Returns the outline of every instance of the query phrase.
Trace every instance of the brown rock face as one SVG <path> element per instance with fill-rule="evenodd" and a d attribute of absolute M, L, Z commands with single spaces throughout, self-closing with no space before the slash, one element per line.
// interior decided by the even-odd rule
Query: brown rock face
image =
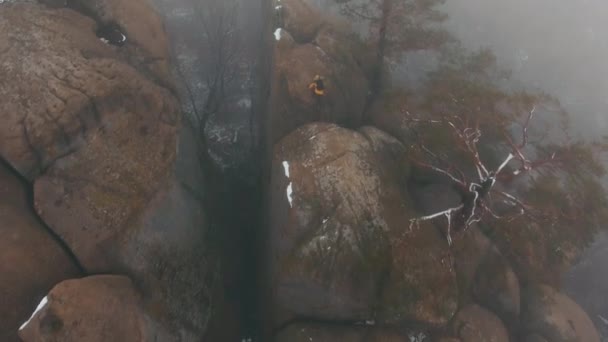
<path fill-rule="evenodd" d="M 522 314 L 521 319 L 524 330 L 530 333 L 535 333 L 552 342 L 599 342 L 600 340 L 598 333 L 593 323 L 586 313 L 571 299 L 567 296 L 548 286 L 542 285 L 527 288 L 523 293 L 522 302 Z"/>
<path fill-rule="evenodd" d="M 208 258 L 205 238 L 207 226 L 201 204 L 191 190 L 202 191 L 199 177 L 188 177 L 188 190 L 176 179 L 174 172 L 189 175 L 200 172 L 191 168 L 192 163 L 180 162 L 180 158 L 195 160 L 193 156 L 176 156 L 180 113 L 179 104 L 157 70 L 166 55 L 158 45 L 166 41 L 156 14 L 140 1 L 128 2 L 90 2 L 89 14 L 97 20 L 118 22 L 130 40 L 123 48 L 106 44 L 96 37 L 97 22 L 69 9 L 50 9 L 41 5 L 25 4 L 4 4 L 0 13 L 0 47 L 0 96 L 4 97 L 0 104 L 0 156 L 34 184 L 34 205 L 40 217 L 71 249 L 87 272 L 128 274 L 143 292 L 144 305 L 149 314 L 161 320 L 183 341 L 200 340 L 209 317 Z M 139 62 L 156 55 L 148 70 Z"/>
<path fill-rule="evenodd" d="M 452 323 L 453 334 L 459 337 L 462 342 L 509 342 L 509 334 L 500 319 L 490 312 L 477 305 L 472 304 L 465 307 L 458 312 Z"/>
<path fill-rule="evenodd" d="M 372 342 L 399 342 L 406 341 L 407 336 L 405 336 L 390 332 L 385 332 L 377 329 L 366 327 L 354 327 L 338 326 L 319 324 L 293 324 L 279 332 L 275 340 L 277 342 L 308 342 L 312 341 L 321 342 L 333 342 L 337 341 L 344 342 L 357 342 L 361 341 Z"/>
<path fill-rule="evenodd" d="M 39 300 L 57 283 L 68 278 L 80 276 L 77 267 L 66 253 L 41 224 L 27 202 L 26 187 L 4 164 L 0 163 L 0 236 L 0 280 L 0 302 L 2 306 L 0 310 L 0 341 L 17 341 L 17 329 L 29 316 Z"/>
<path fill-rule="evenodd" d="M 130 341 L 134 342 L 155 341 L 171 341 L 163 332 L 158 330 L 154 323 L 147 318 L 143 312 L 141 304 L 141 299 L 128 278 L 123 276 L 94 276 L 76 280 L 68 280 L 57 285 L 51 291 L 40 303 L 32 316 L 19 331 L 19 337 L 25 342 L 45 341 L 52 342 L 79 342 L 83 341 L 95 342 Z"/>
<path fill-rule="evenodd" d="M 446 242 L 437 231 L 425 225 L 411 232 L 407 229 L 412 213 L 403 187 L 409 168 L 404 162 L 403 146 L 391 137 L 374 128 L 363 128 L 360 133 L 329 124 L 315 123 L 300 128 L 280 141 L 276 146 L 273 160 L 271 234 L 274 259 L 275 293 L 278 307 L 296 315 L 331 320 L 370 320 L 378 307 L 382 313 L 382 319 L 391 323 L 412 320 L 431 325 L 441 325 L 448 321 L 456 308 L 456 289 L 454 275 L 446 255 Z"/>
<path fill-rule="evenodd" d="M 118 49 L 118 53 L 133 66 L 143 73 L 154 77 L 156 81 L 166 86 L 172 85 L 169 67 L 169 43 L 161 17 L 153 10 L 148 1 L 144 0 L 132 0 L 128 1 L 116 0 L 72 0 L 74 8 L 94 17 L 98 22 L 97 28 L 111 23 L 117 25 L 125 35 L 127 40 L 123 48 Z"/>

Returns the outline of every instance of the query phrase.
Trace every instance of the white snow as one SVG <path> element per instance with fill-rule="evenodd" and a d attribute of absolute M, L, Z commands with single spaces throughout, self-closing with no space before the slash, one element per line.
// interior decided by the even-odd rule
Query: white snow
<path fill-rule="evenodd" d="M 237 101 L 237 106 L 241 107 L 242 108 L 251 108 L 252 104 L 252 100 L 250 98 L 246 97 L 244 97 Z"/>
<path fill-rule="evenodd" d="M 282 29 L 281 28 L 277 28 L 274 33 L 274 34 L 276 41 L 279 41 L 281 38 Z"/>
<path fill-rule="evenodd" d="M 289 165 L 288 161 L 283 161 L 282 163 L 284 170 L 285 175 L 288 179 L 290 177 L 289 166 Z"/>
<path fill-rule="evenodd" d="M 292 205 L 293 200 L 292 195 L 293 191 L 292 187 L 292 183 L 289 183 L 288 188 L 287 186 L 286 192 L 290 207 L 294 208 L 293 207 L 293 203 Z"/>
<path fill-rule="evenodd" d="M 507 157 L 503 162 L 498 168 L 495 174 L 498 175 L 502 170 L 510 161 L 511 160 L 515 157 L 513 154 L 509 153 Z"/>
<path fill-rule="evenodd" d="M 423 342 L 426 340 L 427 336 L 423 333 L 413 334 L 415 333 L 409 333 L 408 335 L 410 342 Z"/>
<path fill-rule="evenodd" d="M 277 10 L 277 11 L 282 9 L 282 5 L 277 5 L 279 6 L 275 6 L 275 10 Z"/>
<path fill-rule="evenodd" d="M 38 305 L 33 313 L 28 320 L 21 325 L 19 329 L 19 331 L 23 330 L 30 322 L 37 313 L 45 307 L 48 302 L 48 300 L 47 296 L 45 296 Z"/>
<path fill-rule="evenodd" d="M 103 38 L 99 38 L 103 43 L 108 44 L 109 44 L 109 41 L 107 39 Z"/>

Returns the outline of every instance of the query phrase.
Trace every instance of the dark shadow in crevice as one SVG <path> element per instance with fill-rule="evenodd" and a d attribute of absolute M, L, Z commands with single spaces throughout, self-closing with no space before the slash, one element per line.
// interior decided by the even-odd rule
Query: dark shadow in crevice
<path fill-rule="evenodd" d="M 97 37 L 105 43 L 120 47 L 121 47 L 125 44 L 127 40 L 127 36 L 123 32 L 119 25 L 113 22 L 108 22 L 110 23 L 99 24 L 97 29 L 95 33 Z"/>

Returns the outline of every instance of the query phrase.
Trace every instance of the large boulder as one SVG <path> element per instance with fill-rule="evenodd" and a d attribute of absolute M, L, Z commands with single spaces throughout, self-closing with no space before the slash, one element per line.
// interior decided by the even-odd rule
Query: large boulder
<path fill-rule="evenodd" d="M 110 165 L 97 168 L 105 170 L 103 176 L 87 172 L 87 179 L 105 177 L 100 184 L 117 186 L 125 193 L 157 186 L 155 179 L 167 173 L 175 155 L 175 134 L 179 111 L 178 103 L 168 90 L 158 85 L 121 60 L 114 47 L 103 43 L 95 34 L 95 22 L 70 10 L 48 10 L 29 4 L 7 4 L 1 11 L 0 29 L 7 33 L 0 37 L 0 47 L 4 52 L 2 56 L 0 92 L 4 99 L 0 105 L 3 124 L 0 130 L 0 154 L 22 174 L 31 180 L 59 164 L 68 164 L 67 159 L 105 158 Z M 133 184 L 121 186 L 127 176 L 122 169 L 131 169 L 144 184 L 152 180 L 151 186 Z M 95 166 L 82 159 L 83 168 Z M 35 20 L 34 25 L 27 20 Z"/>
<path fill-rule="evenodd" d="M 600 340 L 598 333 L 593 323 L 586 313 L 569 297 L 546 285 L 535 285 L 527 288 L 523 291 L 521 320 L 524 331 L 531 334 L 535 333 L 552 342 L 599 342 Z"/>
<path fill-rule="evenodd" d="M 12 342 L 17 340 L 17 329 L 27 318 L 40 299 L 57 283 L 63 280 L 79 276 L 80 272 L 75 262 L 57 239 L 53 237 L 36 216 L 28 202 L 27 187 L 6 165 L 0 162 L 0 233 L 1 237 L 0 242 L 0 300 L 0 341 Z"/>
<path fill-rule="evenodd" d="M 294 315 L 330 320 L 371 320 L 379 309 L 382 321 L 392 324 L 413 321 L 428 325 L 443 325 L 450 319 L 456 309 L 457 289 L 445 239 L 432 226 L 424 224 L 418 229 L 408 230 L 409 220 L 414 217 L 405 187 L 408 171 L 403 146 L 393 138 L 374 128 L 368 127 L 356 132 L 327 123 L 313 123 L 299 128 L 275 145 L 271 181 L 271 230 L 270 235 L 273 258 L 272 263 L 275 295 L 278 308 Z"/>
<path fill-rule="evenodd" d="M 488 308 L 501 317 L 503 321 L 509 325 L 515 324 L 519 321 L 520 307 L 520 287 L 518 278 L 505 258 L 493 247 L 486 255 L 483 261 L 477 270 L 473 286 L 473 291 L 476 301 Z"/>
<path fill-rule="evenodd" d="M 317 33 L 324 23 L 324 19 L 322 14 L 318 9 L 311 6 L 303 0 L 282 0 L 275 9 L 278 13 L 280 19 L 280 23 L 286 30 L 290 32 L 296 41 L 300 43 L 310 43 L 315 37 Z"/>
<path fill-rule="evenodd" d="M 3 53 L 0 62 L 0 120 L 0 156 L 13 166 L 21 175 L 34 183 L 34 205 L 42 220 L 64 241 L 88 273 L 127 273 L 143 291 L 145 307 L 151 315 L 160 319 L 184 341 L 200 340 L 210 315 L 209 262 L 206 243 L 207 225 L 200 200 L 202 196 L 201 172 L 191 160 L 197 160 L 198 150 L 178 148 L 180 105 L 170 89 L 154 75 L 143 71 L 114 46 L 102 42 L 95 34 L 98 23 L 70 9 L 49 9 L 42 6 L 24 3 L 3 5 L 0 15 L 0 49 Z M 138 60 L 149 54 L 144 51 L 131 57 Z M 140 16 L 146 17 L 145 7 L 140 7 Z M 134 49 L 132 53 L 136 54 L 145 49 Z"/>
<path fill-rule="evenodd" d="M 509 342 L 509 335 L 507 330 L 499 318 L 489 311 L 477 305 L 472 304 L 461 309 L 455 317 L 452 323 L 452 330 L 453 334 L 459 337 L 462 342 Z"/>
<path fill-rule="evenodd" d="M 120 49 L 116 49 L 118 54 L 141 72 L 155 78 L 156 81 L 171 88 L 171 79 L 169 61 L 170 57 L 169 48 L 169 39 L 164 29 L 164 25 L 161 17 L 152 7 L 148 0 L 132 0 L 128 1 L 114 0 L 70 0 L 66 5 L 96 20 L 96 32 L 109 25 L 116 26 L 126 37 L 126 41 Z"/>
<path fill-rule="evenodd" d="M 48 295 L 43 298 L 29 320 L 24 323 L 19 331 L 19 337 L 25 342 L 49 341 L 78 342 L 82 341 L 95 342 L 129 341 L 134 342 L 157 341 L 173 341 L 161 327 L 146 316 L 143 310 L 140 296 L 129 279 L 123 276 L 93 276 L 77 280 L 70 280 L 62 282 L 53 288 Z"/>

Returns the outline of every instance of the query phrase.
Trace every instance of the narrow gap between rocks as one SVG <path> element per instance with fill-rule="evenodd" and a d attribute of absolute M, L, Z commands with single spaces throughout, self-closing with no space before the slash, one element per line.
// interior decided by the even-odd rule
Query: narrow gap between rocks
<path fill-rule="evenodd" d="M 74 253 L 63 239 L 48 226 L 40 217 L 35 209 L 34 200 L 34 188 L 33 183 L 30 182 L 24 177 L 9 163 L 4 158 L 0 158 L 0 167 L 4 167 L 18 179 L 22 185 L 26 187 L 26 190 L 28 207 L 32 215 L 51 237 L 60 247 L 72 261 L 82 275 L 86 274 L 86 271 Z"/>

